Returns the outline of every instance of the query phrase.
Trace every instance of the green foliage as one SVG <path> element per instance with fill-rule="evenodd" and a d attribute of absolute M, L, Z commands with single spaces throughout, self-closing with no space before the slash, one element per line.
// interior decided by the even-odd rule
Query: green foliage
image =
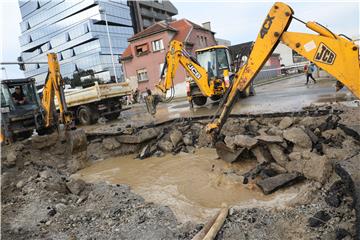
<path fill-rule="evenodd" d="M 98 82 L 99 84 L 103 83 L 103 81 L 95 76 L 94 71 L 92 70 L 87 70 L 79 69 L 78 71 L 73 73 L 73 77 L 71 78 L 64 78 L 66 84 L 70 84 L 72 88 L 79 87 L 86 87 L 93 86 L 95 82 Z"/>

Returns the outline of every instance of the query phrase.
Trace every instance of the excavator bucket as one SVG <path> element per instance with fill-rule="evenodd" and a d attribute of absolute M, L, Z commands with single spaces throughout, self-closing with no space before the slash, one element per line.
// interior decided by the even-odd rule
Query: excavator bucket
<path fill-rule="evenodd" d="M 84 151 L 86 151 L 87 147 L 87 140 L 86 135 L 83 129 L 77 129 L 75 130 L 69 130 L 65 132 L 65 136 L 67 144 L 68 144 L 68 148 L 71 153 L 76 153 Z"/>
<path fill-rule="evenodd" d="M 234 162 L 238 160 L 239 160 L 241 155 L 244 150 L 244 148 L 242 148 L 238 150 L 234 150 L 228 147 L 227 147 L 225 143 L 221 141 L 220 141 L 215 144 L 216 151 L 218 156 L 223 160 L 230 163 Z"/>

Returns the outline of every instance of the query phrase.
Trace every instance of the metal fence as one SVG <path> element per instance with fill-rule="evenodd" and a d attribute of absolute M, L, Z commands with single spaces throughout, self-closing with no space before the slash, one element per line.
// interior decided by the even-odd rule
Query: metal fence
<path fill-rule="evenodd" d="M 290 66 L 286 66 L 274 68 L 270 66 L 264 66 L 260 71 L 254 80 L 254 83 L 259 82 L 263 82 L 284 76 L 295 74 L 303 72 L 304 67 L 306 64 L 304 63 L 300 63 L 302 64 L 295 64 Z"/>

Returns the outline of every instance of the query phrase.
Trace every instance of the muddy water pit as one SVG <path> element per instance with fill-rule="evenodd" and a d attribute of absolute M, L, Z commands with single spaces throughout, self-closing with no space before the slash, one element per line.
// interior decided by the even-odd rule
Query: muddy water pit
<path fill-rule="evenodd" d="M 265 196 L 255 184 L 242 184 L 243 178 L 239 175 L 248 171 L 256 165 L 256 161 L 247 160 L 237 163 L 230 164 L 218 159 L 215 149 L 207 148 L 202 148 L 197 150 L 195 154 L 181 153 L 177 155 L 168 154 L 162 157 L 151 157 L 144 160 L 135 159 L 136 155 L 130 155 L 111 158 L 94 164 L 87 168 L 80 171 L 73 176 L 89 182 L 97 182 L 104 181 L 115 184 L 126 184 L 130 185 L 133 191 L 142 196 L 145 200 L 169 206 L 173 210 L 179 221 L 185 222 L 191 220 L 197 220 L 202 221 L 212 216 L 223 202 L 229 205 L 242 205 L 258 203 L 273 200 L 277 196 L 294 190 L 290 189 L 278 192 L 270 196 Z M 238 175 L 232 173 L 235 169 Z"/>

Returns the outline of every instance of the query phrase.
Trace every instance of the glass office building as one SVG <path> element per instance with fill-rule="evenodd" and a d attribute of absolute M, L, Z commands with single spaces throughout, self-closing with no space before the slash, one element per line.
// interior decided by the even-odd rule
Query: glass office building
<path fill-rule="evenodd" d="M 47 62 L 47 53 L 52 52 L 57 53 L 62 75 L 64 77 L 72 78 L 73 74 L 82 70 L 94 70 L 95 76 L 105 81 L 115 80 L 115 75 L 120 81 L 122 77 L 122 69 L 118 59 L 120 55 L 128 45 L 127 39 L 133 35 L 133 30 L 129 7 L 126 0 L 19 0 L 20 9 L 22 17 L 20 43 L 22 52 L 21 56 L 25 62 Z M 47 74 L 48 68 L 47 64 L 25 64 L 25 77 L 35 77 L 37 85 L 43 85 Z M 111 56 L 110 45 L 111 44 L 114 58 L 116 75 L 114 72 Z M 108 24 L 108 30 L 107 32 L 106 21 Z M 109 30 L 110 42 L 108 35 Z"/>

